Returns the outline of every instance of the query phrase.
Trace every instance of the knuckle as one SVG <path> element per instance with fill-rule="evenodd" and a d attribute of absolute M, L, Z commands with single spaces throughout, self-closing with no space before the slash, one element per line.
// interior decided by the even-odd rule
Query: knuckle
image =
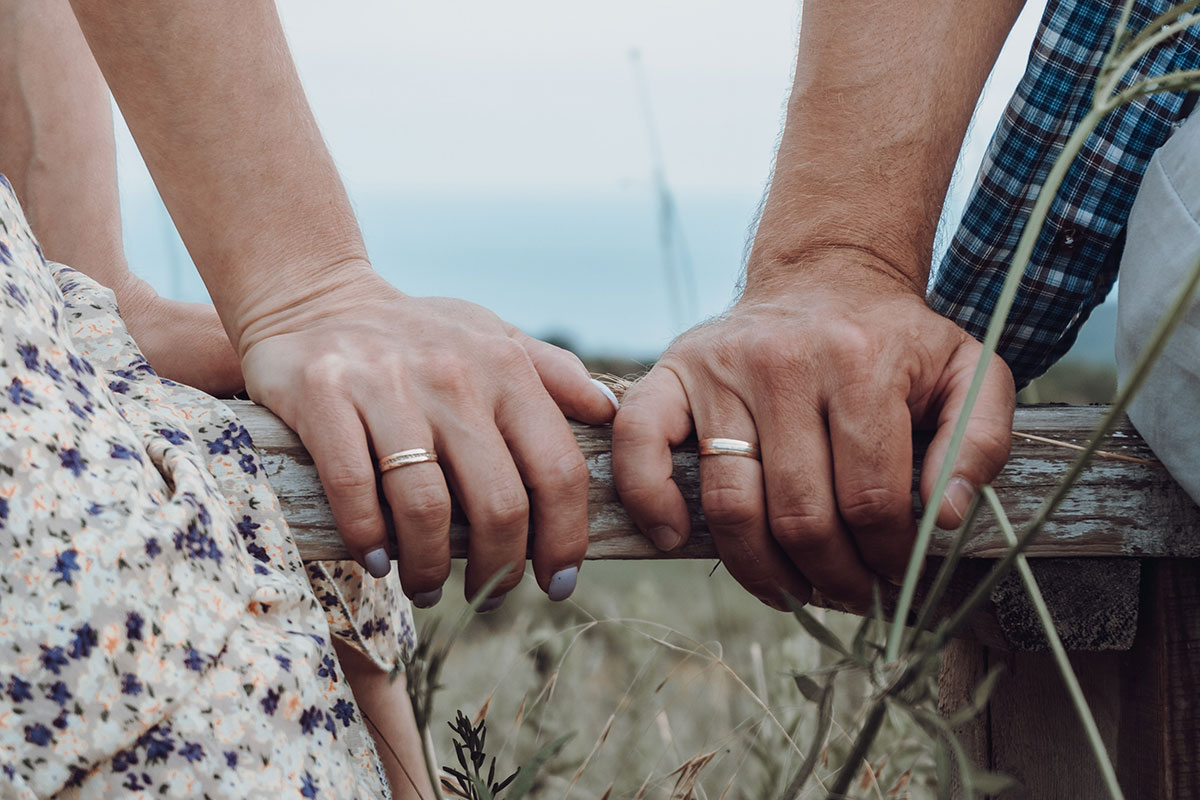
<path fill-rule="evenodd" d="M 375 497 L 375 475 L 373 471 L 369 471 L 347 464 L 333 464 L 320 471 L 320 476 L 325 489 L 328 494 L 340 497 L 360 497 L 369 494 Z"/>
<path fill-rule="evenodd" d="M 508 338 L 504 338 L 495 341 L 495 352 L 493 356 L 493 362 L 505 373 L 525 369 L 534 371 L 527 352 L 518 342 Z"/>
<path fill-rule="evenodd" d="M 407 521 L 421 528 L 442 530 L 448 526 L 451 514 L 451 504 L 448 492 L 444 486 L 440 486 L 433 482 L 429 482 L 405 491 L 404 515 Z"/>
<path fill-rule="evenodd" d="M 743 527 L 751 524 L 759 517 L 760 509 L 745 490 L 732 487 L 715 487 L 703 489 L 701 499 L 702 507 L 709 522 L 722 527 Z"/>
<path fill-rule="evenodd" d="M 836 530 L 836 525 L 828 510 L 813 508 L 790 511 L 772 516 L 769 523 L 773 536 L 783 549 L 790 554 L 807 554 L 819 552 L 825 549 Z"/>
<path fill-rule="evenodd" d="M 841 516 L 848 526 L 852 528 L 870 527 L 896 520 L 911 512 L 912 504 L 911 496 L 891 489 L 881 488 L 870 488 L 855 491 L 849 494 L 840 505 Z"/>
<path fill-rule="evenodd" d="M 344 391 L 346 365 L 344 359 L 339 355 L 332 353 L 323 353 L 306 360 L 301 370 L 301 380 L 305 386 L 316 392 L 329 391 Z"/>
<path fill-rule="evenodd" d="M 473 371 L 465 359 L 460 356 L 443 353 L 432 359 L 427 366 L 418 368 L 419 373 L 423 376 L 430 390 L 441 399 L 447 401 L 460 401 L 472 395 L 478 382 L 473 376 Z"/>
<path fill-rule="evenodd" d="M 382 518 L 377 510 L 363 506 L 354 508 L 341 510 L 336 519 L 338 530 L 345 543 L 349 545 L 363 545 L 383 540 L 385 536 Z"/>
<path fill-rule="evenodd" d="M 651 487 L 631 476 L 626 475 L 625 477 L 615 480 L 614 484 L 622 504 L 634 509 L 642 509 L 653 508 L 663 496 L 662 490 Z"/>
<path fill-rule="evenodd" d="M 541 478 L 538 488 L 557 493 L 577 492 L 581 490 L 586 491 L 590 479 L 590 475 L 585 459 L 577 448 L 573 447 L 552 460 L 545 473 Z"/>
<path fill-rule="evenodd" d="M 529 503 L 528 498 L 524 491 L 507 488 L 493 492 L 483 512 L 481 521 L 487 528 L 505 530 L 524 529 L 528 522 L 529 514 Z"/>

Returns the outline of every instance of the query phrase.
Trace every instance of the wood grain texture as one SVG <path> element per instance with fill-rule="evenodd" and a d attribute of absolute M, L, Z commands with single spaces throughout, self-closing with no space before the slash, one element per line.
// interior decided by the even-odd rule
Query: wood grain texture
<path fill-rule="evenodd" d="M 1168 559 L 1146 563 L 1138 631 L 1132 651 L 1122 654 L 1121 693 L 1121 723 L 1116 767 L 1128 800 L 1191 800 L 1200 796 L 1200 657 L 1200 562 Z"/>
<path fill-rule="evenodd" d="M 1103 458 L 1096 460 L 1029 552 L 1030 557 L 1097 556 L 1154 557 L 1200 557 L 1200 510 L 1161 467 Z M 637 532 L 618 499 L 612 483 L 610 428 L 575 424 L 574 429 L 591 473 L 590 507 L 591 531 L 589 559 L 717 558 L 700 508 L 698 466 L 694 442 L 686 443 L 674 453 L 675 476 L 692 510 L 693 533 L 685 547 L 665 555 Z M 296 435 L 266 409 L 248 402 L 229 402 L 251 433 L 305 560 L 347 558 L 311 459 Z M 1074 458 L 1075 452 L 1062 446 L 1015 438 L 1012 458 L 994 484 L 1015 525 L 1029 519 Z M 1014 430 L 1075 444 L 1083 444 L 1104 413 L 1103 407 L 1036 406 L 1018 409 Z M 986 517 L 966 551 L 969 557 L 994 558 L 1004 551 L 1003 537 Z M 1154 457 L 1133 428 L 1126 421 L 1105 448 L 1111 452 L 1149 460 Z M 451 531 L 452 553 L 460 558 L 466 554 L 466 524 L 457 509 Z M 931 553 L 945 553 L 951 534 L 936 532 Z M 925 442 L 918 438 L 917 453 L 923 452 Z M 914 471 L 919 475 L 919 456 Z"/>

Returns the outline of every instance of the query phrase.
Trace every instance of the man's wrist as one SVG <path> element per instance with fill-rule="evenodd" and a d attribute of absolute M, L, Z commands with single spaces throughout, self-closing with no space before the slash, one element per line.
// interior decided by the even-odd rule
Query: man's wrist
<path fill-rule="evenodd" d="M 768 298 L 813 284 L 846 283 L 878 286 L 880 290 L 910 293 L 924 298 L 928 273 L 923 263 L 914 265 L 909 258 L 900 259 L 874 244 L 842 242 L 809 242 L 785 249 L 775 245 L 769 248 L 760 248 L 757 241 L 748 261 L 742 297 L 747 299 Z"/>

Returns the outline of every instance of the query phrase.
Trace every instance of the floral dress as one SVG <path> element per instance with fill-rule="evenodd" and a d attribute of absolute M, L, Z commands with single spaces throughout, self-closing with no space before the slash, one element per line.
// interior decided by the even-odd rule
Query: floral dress
<path fill-rule="evenodd" d="M 75 270 L 44 260 L 6 180 L 0 175 L 0 798 L 371 798 L 388 796 L 376 752 L 333 653 L 332 635 L 352 643 L 385 669 L 397 668 L 415 643 L 410 609 L 394 576 L 377 582 L 352 563 L 302 563 L 248 434 L 227 406 L 202 392 L 157 377 L 125 330 L 111 293 Z"/>

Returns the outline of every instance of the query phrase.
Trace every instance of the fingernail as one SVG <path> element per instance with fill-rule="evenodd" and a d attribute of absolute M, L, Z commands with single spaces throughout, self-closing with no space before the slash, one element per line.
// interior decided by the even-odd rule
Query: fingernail
<path fill-rule="evenodd" d="M 591 381 L 606 397 L 610 401 L 614 408 L 614 410 L 619 410 L 620 405 L 618 399 L 610 388 L 602 382 L 592 377 Z"/>
<path fill-rule="evenodd" d="M 960 520 L 965 519 L 967 510 L 976 493 L 975 489 L 966 479 L 959 477 L 953 477 L 947 486 L 944 497 L 957 514 Z"/>
<path fill-rule="evenodd" d="M 479 613 L 489 613 L 494 611 L 500 607 L 504 602 L 506 595 L 489 597 L 478 606 L 477 611 Z"/>
<path fill-rule="evenodd" d="M 672 550 L 678 546 L 682 538 L 679 533 L 670 527 L 665 525 L 661 525 L 650 529 L 648 535 L 654 543 L 660 550 L 667 551 Z"/>
<path fill-rule="evenodd" d="M 566 600 L 575 591 L 578 574 L 578 567 L 570 567 L 554 574 L 550 580 L 547 593 L 549 599 L 556 602 Z"/>
<path fill-rule="evenodd" d="M 390 560 L 386 551 L 382 548 L 377 548 L 365 554 L 363 558 L 363 563 L 369 574 L 378 579 L 386 576 L 390 570 Z"/>
<path fill-rule="evenodd" d="M 442 587 L 430 591 L 417 593 L 413 596 L 412 601 L 417 608 L 424 609 L 430 608 L 436 605 L 442 597 L 443 593 Z"/>

